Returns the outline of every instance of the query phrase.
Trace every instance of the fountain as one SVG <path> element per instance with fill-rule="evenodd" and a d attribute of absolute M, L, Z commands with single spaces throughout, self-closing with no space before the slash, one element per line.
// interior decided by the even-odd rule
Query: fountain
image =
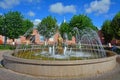
<path fill-rule="evenodd" d="M 73 30 L 76 31 L 76 42 L 77 43 L 73 44 L 72 43 L 68 45 L 69 42 L 68 39 L 67 35 L 65 33 L 65 39 L 64 41 L 60 34 L 58 34 L 58 37 L 55 43 L 51 45 L 46 45 L 48 46 L 44 45 L 44 46 L 41 50 L 41 51 L 36 53 L 35 51 L 34 55 L 37 55 L 35 54 L 43 56 L 48 55 L 46 56 L 50 58 L 61 59 L 70 59 L 74 57 L 74 58 L 83 59 L 90 58 L 88 59 L 93 58 L 101 58 L 106 57 L 106 54 L 104 49 L 103 48 L 98 36 L 96 32 L 90 29 L 85 29 L 82 31 L 81 31 L 76 28 Z"/>
<path fill-rule="evenodd" d="M 114 52 L 109 51 L 105 51 L 96 32 L 90 29 L 86 29 L 82 30 L 82 31 L 76 28 L 74 28 L 76 42 L 68 40 L 68 36 L 66 34 L 64 35 L 65 39 L 61 37 L 61 34 L 57 35 L 57 41 L 52 44 L 47 43 L 47 45 L 27 45 L 17 46 L 17 47 L 14 53 L 8 54 L 4 54 L 4 58 L 3 62 L 5 67 L 14 71 L 35 76 L 48 77 L 63 77 L 61 78 L 68 77 L 88 77 L 95 76 L 100 74 L 105 73 L 115 68 L 116 64 L 116 56 Z"/>

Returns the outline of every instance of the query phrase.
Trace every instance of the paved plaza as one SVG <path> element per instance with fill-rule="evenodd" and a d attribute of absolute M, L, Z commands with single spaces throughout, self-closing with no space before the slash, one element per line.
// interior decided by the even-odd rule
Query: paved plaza
<path fill-rule="evenodd" d="M 45 77 L 37 77 L 28 75 L 15 72 L 8 69 L 5 69 L 1 64 L 0 67 L 0 80 L 120 80 L 120 62 L 119 64 L 120 59 L 119 61 L 120 58 L 118 58 L 118 64 L 115 69 L 107 73 L 99 75 L 100 76 L 96 76 L 91 78 L 78 78 L 80 77 L 74 78 L 59 78 Z M 0 51 L 0 61 L 3 59 L 2 55 L 7 52 L 12 52 L 10 51 Z"/>

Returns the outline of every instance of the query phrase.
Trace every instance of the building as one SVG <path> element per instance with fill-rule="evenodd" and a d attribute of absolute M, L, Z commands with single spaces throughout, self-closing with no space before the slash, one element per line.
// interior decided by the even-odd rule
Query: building
<path fill-rule="evenodd" d="M 47 40 L 48 39 L 44 39 L 44 37 L 38 33 L 40 32 L 36 31 L 38 30 L 34 28 L 32 34 L 31 35 L 27 37 L 23 36 L 19 36 L 21 37 L 17 39 L 15 39 L 15 44 L 41 44 L 39 45 L 48 44 L 53 44 L 57 42 L 58 38 L 59 34 L 60 35 L 58 31 L 54 34 L 56 35 L 50 36 L 52 37 Z M 75 44 L 75 38 L 73 35 L 72 40 L 67 40 L 66 43 L 70 45 L 71 44 Z M 0 44 L 3 44 L 4 40 L 4 36 L 0 35 Z M 13 44 L 13 40 L 11 39 L 7 39 L 7 44 L 11 44 L 12 45 Z"/>

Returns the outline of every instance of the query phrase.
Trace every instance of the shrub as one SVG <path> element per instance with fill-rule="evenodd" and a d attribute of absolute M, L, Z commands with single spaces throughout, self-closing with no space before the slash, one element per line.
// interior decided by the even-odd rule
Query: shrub
<path fill-rule="evenodd" d="M 15 49 L 15 46 L 9 45 L 0 45 L 0 50 L 11 50 Z"/>

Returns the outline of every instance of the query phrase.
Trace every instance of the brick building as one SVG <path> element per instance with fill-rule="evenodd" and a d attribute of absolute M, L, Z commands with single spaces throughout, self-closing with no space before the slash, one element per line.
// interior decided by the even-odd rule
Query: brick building
<path fill-rule="evenodd" d="M 44 39 L 44 40 L 41 39 L 41 37 L 44 37 L 40 35 L 38 31 L 34 28 L 32 34 L 27 38 L 24 36 L 20 36 L 20 38 L 16 39 L 15 38 L 15 43 L 18 44 L 33 44 L 31 43 L 38 44 L 46 44 L 44 43 L 51 44 L 55 44 L 53 43 L 57 42 L 58 38 L 59 34 L 60 36 L 59 32 L 56 32 L 56 34 L 52 36 L 52 37 L 47 40 Z M 72 40 L 67 40 L 66 43 L 69 44 L 75 44 L 75 38 L 73 35 Z M 0 44 L 3 44 L 4 40 L 4 36 L 0 35 Z M 7 39 L 7 44 L 13 44 L 13 40 L 11 39 Z"/>

